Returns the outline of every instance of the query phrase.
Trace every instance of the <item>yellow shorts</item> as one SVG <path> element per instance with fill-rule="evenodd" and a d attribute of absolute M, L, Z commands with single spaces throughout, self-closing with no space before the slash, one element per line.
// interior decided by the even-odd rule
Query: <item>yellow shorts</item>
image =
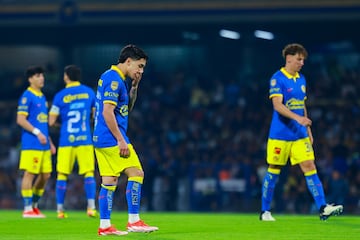
<path fill-rule="evenodd" d="M 294 141 L 286 141 L 280 140 L 268 139 L 267 148 L 267 162 L 268 164 L 285 166 L 287 162 L 290 157 L 291 166 L 309 160 L 313 160 L 315 159 L 314 155 L 314 151 L 311 143 L 309 138 L 305 138 Z"/>
<path fill-rule="evenodd" d="M 95 152 L 99 168 L 100 176 L 115 176 L 119 177 L 121 173 L 127 168 L 134 167 L 142 170 L 141 164 L 137 154 L 131 144 L 128 145 L 130 152 L 130 156 L 127 158 L 120 157 L 119 150 L 118 146 L 109 147 L 105 148 L 95 148 Z"/>
<path fill-rule="evenodd" d="M 76 160 L 79 168 L 78 171 L 80 175 L 82 175 L 88 172 L 93 172 L 95 168 L 95 160 L 94 149 L 93 145 L 86 145 L 82 146 L 72 147 L 74 146 L 59 147 L 57 153 L 57 163 L 56 168 L 58 172 L 69 175 L 72 172 Z"/>
<path fill-rule="evenodd" d="M 46 173 L 51 173 L 52 171 L 52 165 L 51 154 L 50 150 L 43 151 L 41 150 L 22 150 L 20 154 L 20 159 L 19 168 L 20 170 L 24 170 L 28 172 L 33 174 Z"/>

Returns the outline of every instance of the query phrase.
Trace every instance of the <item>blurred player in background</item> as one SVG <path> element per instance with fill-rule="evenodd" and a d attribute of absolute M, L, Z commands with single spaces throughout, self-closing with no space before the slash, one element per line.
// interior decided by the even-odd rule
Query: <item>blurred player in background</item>
<path fill-rule="evenodd" d="M 81 77 L 81 72 L 80 68 L 74 65 L 67 65 L 64 70 L 64 78 L 65 88 L 60 91 L 55 95 L 50 112 L 49 125 L 54 126 L 59 118 L 61 126 L 56 168 L 57 172 L 56 190 L 57 208 L 58 218 L 66 218 L 67 216 L 64 211 L 64 203 L 67 186 L 68 175 L 72 173 L 76 160 L 78 167 L 78 173 L 84 176 L 84 185 L 87 201 L 87 215 L 94 218 L 97 214 L 95 206 L 96 184 L 94 176 L 95 164 L 94 148 L 92 141 L 92 134 L 90 124 L 95 108 L 95 94 L 92 89 L 80 83 Z"/>
<path fill-rule="evenodd" d="M 44 69 L 39 66 L 31 66 L 26 71 L 25 75 L 29 82 L 29 86 L 24 92 L 20 98 L 18 103 L 17 116 L 17 124 L 22 127 L 21 148 L 19 169 L 24 171 L 21 186 L 21 192 L 24 202 L 23 218 L 44 218 L 45 216 L 40 211 L 38 207 L 38 201 L 43 194 L 45 186 L 50 176 L 52 169 L 51 153 L 55 154 L 56 150 L 49 136 L 48 125 L 48 108 L 46 99 L 41 90 L 44 86 Z"/>
<path fill-rule="evenodd" d="M 125 173 L 128 177 L 128 181 L 126 189 L 126 196 L 128 207 L 128 219 L 127 230 L 130 232 L 150 232 L 158 230 L 158 227 L 149 226 L 142 221 L 139 216 L 141 195 L 141 189 L 144 177 L 143 169 L 137 154 L 127 136 L 128 118 L 129 111 L 131 111 L 137 97 L 137 89 L 145 67 L 148 57 L 143 50 L 133 45 L 127 45 L 121 51 L 117 65 L 113 65 L 110 69 L 104 72 L 99 79 L 96 98 L 96 107 L 95 124 L 93 140 L 100 173 L 102 180 L 101 189 L 99 195 L 100 226 L 98 230 L 98 235 L 123 235 L 128 233 L 126 232 L 117 230 L 111 223 L 111 218 L 113 195 L 118 183 L 118 179 L 121 173 Z M 128 92 L 126 77 L 131 78 L 131 88 Z"/>
<path fill-rule="evenodd" d="M 330 205 L 326 203 L 323 187 L 317 173 L 313 148 L 313 138 L 310 126 L 312 122 L 308 117 L 305 104 L 306 96 L 306 81 L 304 76 L 299 73 L 308 54 L 305 48 L 299 44 L 290 44 L 284 47 L 282 54 L 285 60 L 285 66 L 275 73 L 270 80 L 270 98 L 272 102 L 274 111 L 270 128 L 267 146 L 267 162 L 269 166 L 263 182 L 262 191 L 262 211 L 260 216 L 260 220 L 265 221 L 275 221 L 271 214 L 270 209 L 274 191 L 275 185 L 277 181 L 282 167 L 285 166 L 289 158 L 292 165 L 299 165 L 305 177 L 307 186 L 314 199 L 320 215 L 320 220 L 326 220 L 329 216 L 340 214 L 343 210 L 343 205 Z"/>

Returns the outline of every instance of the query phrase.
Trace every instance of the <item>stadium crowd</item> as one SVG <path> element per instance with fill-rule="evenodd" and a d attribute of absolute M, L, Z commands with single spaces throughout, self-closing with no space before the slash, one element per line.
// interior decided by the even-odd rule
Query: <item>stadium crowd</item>
<path fill-rule="evenodd" d="M 224 79 L 219 76 L 199 76 L 183 70 L 167 74 L 152 72 L 146 75 L 141 83 L 137 105 L 130 117 L 129 133 L 145 168 L 143 208 L 149 211 L 215 211 L 258 212 L 260 208 L 261 184 L 266 169 L 265 154 L 265 147 L 272 111 L 272 107 L 268 98 L 268 79 Z M 326 194 L 330 203 L 344 204 L 346 213 L 359 213 L 360 207 L 360 111 L 358 97 L 360 93 L 360 73 L 358 68 L 344 69 L 339 62 L 320 67 L 309 62 L 304 70 L 308 80 L 308 111 L 313 123 L 314 146 L 319 175 L 323 181 Z M 18 170 L 18 158 L 20 129 L 16 125 L 16 100 L 26 84 L 19 73 L 5 75 L 10 78 L 8 88 L 2 88 L 0 106 L 2 114 L 0 125 L 0 208 L 21 208 L 20 185 L 20 176 Z M 300 169 L 295 168 L 287 168 L 282 172 L 273 203 L 276 212 L 310 213 L 315 210 Z M 69 209 L 82 209 L 86 203 L 83 192 L 82 178 L 72 174 L 68 189 L 66 203 Z M 55 172 L 48 184 L 42 201 L 43 209 L 55 209 Z M 231 179 L 243 179 L 244 185 L 241 190 L 226 190 L 222 188 L 221 181 Z M 125 197 L 122 191 L 116 191 L 118 201 L 114 203 L 114 209 L 124 210 L 126 206 Z M 197 180 L 206 180 L 209 184 L 215 182 L 215 187 L 194 188 Z M 48 100 L 52 100 L 51 85 L 44 89 Z M 125 188 L 125 179 L 120 178 L 120 188 Z M 53 139 L 57 139 L 58 131 L 52 130 Z"/>

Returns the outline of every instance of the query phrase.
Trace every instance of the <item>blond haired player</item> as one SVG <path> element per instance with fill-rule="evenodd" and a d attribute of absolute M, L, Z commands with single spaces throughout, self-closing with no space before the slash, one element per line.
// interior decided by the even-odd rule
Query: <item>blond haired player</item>
<path fill-rule="evenodd" d="M 292 165 L 299 165 L 304 174 L 307 186 L 318 208 L 321 220 L 326 220 L 329 216 L 340 214 L 343 210 L 343 205 L 330 205 L 326 203 L 322 184 L 318 176 L 315 164 L 314 152 L 312 147 L 313 139 L 311 131 L 311 121 L 308 117 L 305 104 L 306 96 L 306 78 L 298 71 L 300 71 L 308 54 L 305 48 L 301 44 L 294 43 L 286 46 L 283 50 L 283 56 L 285 60 L 285 65 L 270 78 L 270 96 L 273 106 L 273 114 L 269 134 L 267 146 L 267 162 L 269 166 L 263 182 L 262 191 L 262 210 L 260 216 L 260 220 L 265 221 L 275 221 L 271 214 L 270 209 L 274 191 L 275 185 L 277 181 L 282 167 L 285 166 L 289 158 Z"/>

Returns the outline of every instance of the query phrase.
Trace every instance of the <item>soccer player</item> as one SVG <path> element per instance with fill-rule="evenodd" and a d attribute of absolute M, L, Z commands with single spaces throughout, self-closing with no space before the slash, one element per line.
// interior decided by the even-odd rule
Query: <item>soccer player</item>
<path fill-rule="evenodd" d="M 270 212 L 270 206 L 273 196 L 275 185 L 279 177 L 281 168 L 286 165 L 289 158 L 292 165 L 299 165 L 304 175 L 308 189 L 313 197 L 316 205 L 319 210 L 321 220 L 325 220 L 331 216 L 341 214 L 343 210 L 343 205 L 331 205 L 326 203 L 323 187 L 316 170 L 313 146 L 313 137 L 311 131 L 311 121 L 308 116 L 305 104 L 306 96 L 306 81 L 304 76 L 299 72 L 301 69 L 308 54 L 305 48 L 299 44 L 295 43 L 287 45 L 283 50 L 282 54 L 285 60 L 285 65 L 271 77 L 270 84 L 270 98 L 274 108 L 269 134 L 267 146 L 267 162 L 269 166 L 263 182 L 262 191 L 262 200 L 260 220 L 265 221 L 275 221 Z"/>
<path fill-rule="evenodd" d="M 148 57 L 144 51 L 136 46 L 132 45 L 127 45 L 121 50 L 117 65 L 114 65 L 102 74 L 98 82 L 96 98 L 96 108 L 94 134 L 93 138 L 96 156 L 102 181 L 99 197 L 100 225 L 98 231 L 98 235 L 123 235 L 128 233 L 126 232 L 117 230 L 111 223 L 110 219 L 112 210 L 112 204 L 114 192 L 117 186 L 119 176 L 122 172 L 127 175 L 128 179 L 126 190 L 126 196 L 128 207 L 128 219 L 127 230 L 130 232 L 150 232 L 158 230 L 159 227 L 149 226 L 142 221 L 139 216 L 141 195 L 141 191 L 144 175 L 143 169 L 137 154 L 127 136 L 128 118 L 129 111 L 131 111 L 137 97 L 137 89 L 145 67 Z M 128 76 L 131 80 L 131 89 L 128 91 L 126 79 Z"/>
<path fill-rule="evenodd" d="M 21 184 L 21 193 L 24 203 L 24 210 L 22 216 L 25 218 L 43 218 L 46 216 L 41 213 L 38 207 L 38 201 L 43 194 L 45 186 L 50 176 L 52 169 L 51 154 L 55 154 L 56 150 L 49 136 L 48 129 L 48 109 L 46 99 L 41 90 L 44 86 L 44 69 L 39 66 L 31 66 L 26 70 L 25 75 L 29 82 L 29 87 L 23 93 L 18 102 L 17 117 L 17 124 L 22 128 L 20 160 L 19 169 L 24 171 Z"/>
<path fill-rule="evenodd" d="M 318 176 L 314 160 L 314 153 L 312 145 L 313 139 L 310 126 L 312 122 L 308 117 L 305 104 L 306 96 L 306 81 L 304 76 L 299 72 L 304 64 L 304 62 L 308 55 L 306 50 L 302 45 L 294 43 L 288 45 L 283 49 L 282 54 L 285 60 L 285 65 L 271 77 L 270 84 L 269 98 L 271 99 L 274 108 L 269 134 L 267 146 L 267 162 L 269 166 L 263 182 L 262 191 L 262 211 L 260 215 L 260 220 L 265 221 L 275 221 L 270 212 L 270 206 L 273 196 L 275 185 L 277 181 L 282 167 L 286 164 L 289 158 L 292 165 L 299 165 L 305 177 L 308 189 L 312 195 L 320 214 L 320 219 L 325 220 L 332 215 L 337 215 L 342 213 L 343 209 L 343 205 L 331 205 L 326 203 L 322 184 Z"/>
<path fill-rule="evenodd" d="M 74 65 L 69 65 L 64 68 L 63 80 L 66 86 L 55 95 L 49 115 L 49 125 L 54 126 L 59 118 L 61 125 L 56 167 L 57 173 L 56 189 L 57 209 L 58 218 L 66 218 L 67 216 L 64 211 L 64 202 L 67 186 L 68 175 L 72 173 L 76 160 L 78 165 L 78 173 L 84 176 L 84 185 L 87 201 L 87 215 L 93 218 L 97 216 L 95 205 L 96 185 L 94 176 L 95 162 L 94 149 L 92 141 L 92 134 L 90 124 L 95 108 L 95 94 L 92 89 L 80 83 L 81 77 L 81 72 L 80 68 Z"/>

